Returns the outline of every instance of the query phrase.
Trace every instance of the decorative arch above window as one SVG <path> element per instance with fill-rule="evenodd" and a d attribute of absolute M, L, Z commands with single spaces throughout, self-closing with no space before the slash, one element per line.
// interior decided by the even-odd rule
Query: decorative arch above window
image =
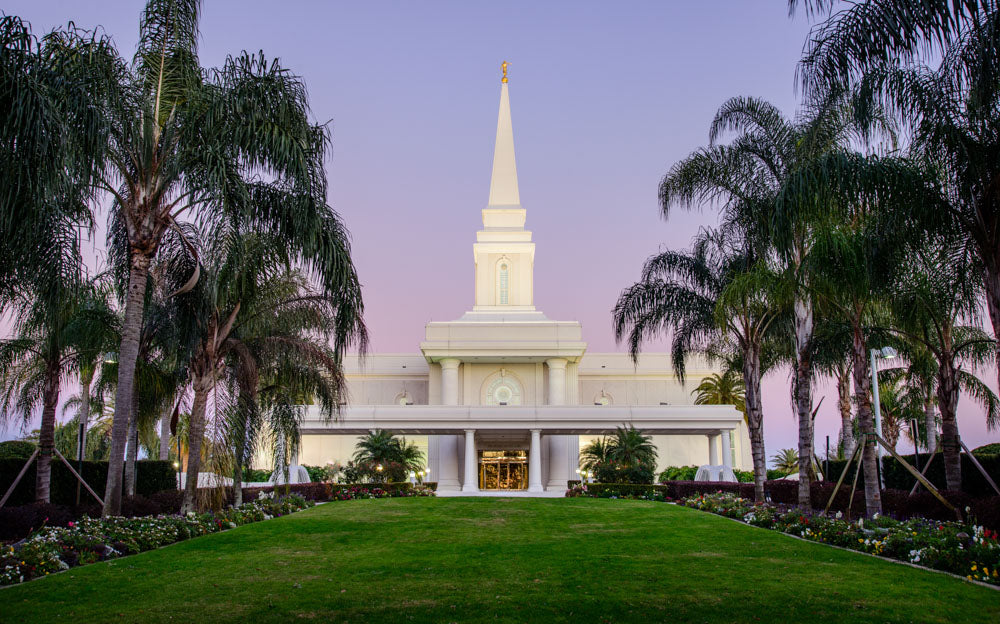
<path fill-rule="evenodd" d="M 496 272 L 497 280 L 497 301 L 499 305 L 508 305 L 510 302 L 510 277 L 512 270 L 512 262 L 505 256 L 498 259 Z"/>
<path fill-rule="evenodd" d="M 511 405 L 521 405 L 523 393 L 521 381 L 505 369 L 501 369 L 487 378 L 483 385 L 482 404 L 490 406 Z"/>
<path fill-rule="evenodd" d="M 413 405 L 413 399 L 406 390 L 396 395 L 393 401 L 393 404 L 402 406 L 409 405 Z"/>
<path fill-rule="evenodd" d="M 609 394 L 603 390 L 595 396 L 594 400 L 594 404 L 604 406 L 613 404 L 613 397 Z"/>

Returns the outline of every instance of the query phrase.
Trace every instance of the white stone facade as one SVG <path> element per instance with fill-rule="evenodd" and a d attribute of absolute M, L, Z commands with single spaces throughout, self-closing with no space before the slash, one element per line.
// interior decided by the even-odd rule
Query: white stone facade
<path fill-rule="evenodd" d="M 587 353 L 579 322 L 550 320 L 533 306 L 534 245 L 518 192 L 508 88 L 503 82 L 489 201 L 472 251 L 475 264 L 474 306 L 456 321 L 428 323 L 419 354 L 371 354 L 362 361 L 349 357 L 346 374 L 350 398 L 340 418 L 324 423 L 313 410 L 307 415 L 299 459 L 302 464 L 321 465 L 334 461 L 346 462 L 353 454 L 356 435 L 376 427 L 392 430 L 416 442 L 427 453 L 429 477 L 442 490 L 478 491 L 485 454 L 501 451 L 518 454 L 528 471 L 524 489 L 531 491 L 561 491 L 576 477 L 580 445 L 625 423 L 654 435 L 661 465 L 723 465 L 748 470 L 751 465 L 748 433 L 741 414 L 731 406 L 693 406 L 690 390 L 682 386 L 671 368 L 667 354 L 645 353 L 637 365 L 624 353 Z M 695 381 L 716 370 L 696 362 L 688 366 L 687 376 Z"/>

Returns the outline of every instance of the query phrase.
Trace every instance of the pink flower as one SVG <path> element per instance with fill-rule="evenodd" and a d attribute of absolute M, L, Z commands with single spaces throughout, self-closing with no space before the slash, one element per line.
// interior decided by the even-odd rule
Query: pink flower
<path fill-rule="evenodd" d="M 71 521 L 68 523 L 68 527 L 72 528 L 73 527 L 75 526 L 75 523 Z"/>

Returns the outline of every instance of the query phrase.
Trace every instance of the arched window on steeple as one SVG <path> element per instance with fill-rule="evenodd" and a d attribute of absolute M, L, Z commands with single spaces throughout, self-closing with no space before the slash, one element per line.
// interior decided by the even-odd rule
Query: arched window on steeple
<path fill-rule="evenodd" d="M 501 306 L 509 304 L 510 276 L 510 261 L 506 258 L 501 258 L 498 264 L 497 273 L 498 297 L 498 302 Z"/>

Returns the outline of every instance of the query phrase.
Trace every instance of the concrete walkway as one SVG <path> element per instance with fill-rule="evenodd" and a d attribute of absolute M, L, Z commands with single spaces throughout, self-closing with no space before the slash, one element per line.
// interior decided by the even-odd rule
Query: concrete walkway
<path fill-rule="evenodd" d="M 525 498 L 561 498 L 565 496 L 565 490 L 559 490 L 539 492 L 531 492 L 524 490 L 510 491 L 482 490 L 474 492 L 464 492 L 460 490 L 439 490 L 435 493 L 437 497 L 499 497 L 508 498 L 512 497 Z"/>

